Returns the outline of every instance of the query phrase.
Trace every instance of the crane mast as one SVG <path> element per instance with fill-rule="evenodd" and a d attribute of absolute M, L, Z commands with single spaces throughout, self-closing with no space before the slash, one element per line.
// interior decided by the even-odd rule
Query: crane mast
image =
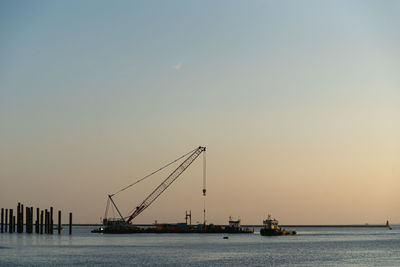
<path fill-rule="evenodd" d="M 136 217 L 154 202 L 173 182 L 189 167 L 200 154 L 206 150 L 206 147 L 199 146 L 195 151 L 165 179 L 146 199 L 138 205 L 134 211 L 127 220 L 126 223 L 129 224 Z M 204 186 L 203 191 L 203 195 L 205 195 L 205 177 L 203 183 Z"/>

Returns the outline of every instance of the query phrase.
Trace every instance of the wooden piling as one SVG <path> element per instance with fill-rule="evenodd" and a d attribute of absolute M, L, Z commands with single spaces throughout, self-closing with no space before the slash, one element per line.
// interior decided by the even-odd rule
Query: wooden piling
<path fill-rule="evenodd" d="M 20 204 L 22 203 L 18 203 L 19 207 L 18 215 L 17 220 L 17 232 L 19 233 L 23 233 L 24 229 L 22 228 L 24 228 L 23 217 L 23 205 Z"/>
<path fill-rule="evenodd" d="M 33 233 L 33 207 L 30 207 L 30 213 L 29 211 L 30 215 L 29 222 L 30 227 L 29 231 L 30 229 L 30 233 Z"/>
<path fill-rule="evenodd" d="M 43 210 L 41 210 L 40 219 L 40 234 L 43 234 Z"/>
<path fill-rule="evenodd" d="M 1 208 L 1 233 L 5 232 L 4 231 L 4 227 L 3 229 L 4 223 L 4 208 Z"/>
<path fill-rule="evenodd" d="M 62 226 L 61 221 L 61 212 L 59 209 L 58 214 L 58 234 L 61 234 L 61 230 Z"/>
<path fill-rule="evenodd" d="M 35 226 L 35 230 L 36 234 L 39 234 L 39 208 L 36 208 L 36 217 Z"/>
<path fill-rule="evenodd" d="M 21 230 L 21 234 L 24 230 L 24 206 L 25 205 L 21 204 L 20 209 L 20 218 Z"/>
<path fill-rule="evenodd" d="M 47 210 L 47 227 L 46 225 L 47 229 L 47 232 L 45 233 L 50 234 L 50 212 L 51 211 Z"/>
<path fill-rule="evenodd" d="M 8 229 L 8 209 L 6 209 L 5 212 L 5 232 L 9 231 L 8 230 L 7 227 Z"/>
<path fill-rule="evenodd" d="M 29 208 L 27 207 L 25 207 L 25 232 L 28 233 L 29 231 Z"/>
<path fill-rule="evenodd" d="M 12 233 L 13 231 L 12 232 L 13 228 L 13 209 L 10 209 L 9 212 L 9 233 Z"/>
<path fill-rule="evenodd" d="M 48 212 L 46 208 L 45 210 L 45 234 L 49 233 L 48 232 Z"/>
<path fill-rule="evenodd" d="M 17 209 L 17 232 L 20 233 L 20 206 L 21 206 L 20 202 L 18 202 Z"/>
<path fill-rule="evenodd" d="M 49 219 L 50 227 L 50 232 L 48 233 L 53 234 L 53 207 L 50 207 L 50 221 Z"/>
<path fill-rule="evenodd" d="M 33 233 L 33 207 L 30 207 L 29 210 L 29 233 Z"/>
<path fill-rule="evenodd" d="M 50 212 L 48 209 L 47 214 L 47 234 L 48 234 L 52 233 L 50 231 Z"/>
<path fill-rule="evenodd" d="M 28 217 L 29 225 L 29 231 L 27 232 L 32 233 L 33 231 L 32 219 L 33 215 L 32 212 L 32 208 L 28 208 L 29 212 L 29 219 Z"/>
<path fill-rule="evenodd" d="M 42 233 L 53 234 L 54 232 L 54 227 L 56 227 L 54 223 L 54 211 L 53 207 L 43 210 L 36 208 L 36 218 L 34 215 L 34 207 L 27 207 L 26 206 L 24 210 L 24 205 L 18 202 L 15 213 L 13 209 L 1 208 L 0 229 L 1 234 L 5 232 L 13 233 L 15 232 L 22 233 L 26 230 L 26 233 L 31 233 L 44 234 Z M 62 228 L 62 213 L 60 209 L 58 212 L 58 227 L 57 225 L 58 234 L 61 234 Z M 69 215 L 69 234 L 72 234 L 72 212 Z M 33 226 L 33 225 L 35 225 L 35 230 Z"/>
<path fill-rule="evenodd" d="M 70 212 L 69 215 L 69 235 L 73 234 L 72 233 L 72 212 Z"/>
<path fill-rule="evenodd" d="M 17 226 L 18 230 L 17 228 L 18 233 L 22 233 L 24 232 L 24 228 L 23 213 L 23 206 L 20 202 L 19 204 L 19 212 L 17 221 L 18 227 Z"/>
<path fill-rule="evenodd" d="M 29 207 L 25 207 L 26 211 L 25 218 L 25 229 L 26 233 L 29 233 L 29 215 L 30 209 Z"/>
<path fill-rule="evenodd" d="M 44 233 L 47 234 L 47 209 L 45 209 L 44 214 Z"/>
<path fill-rule="evenodd" d="M 25 207 L 25 232 L 28 233 L 29 231 L 29 208 L 27 207 Z"/>

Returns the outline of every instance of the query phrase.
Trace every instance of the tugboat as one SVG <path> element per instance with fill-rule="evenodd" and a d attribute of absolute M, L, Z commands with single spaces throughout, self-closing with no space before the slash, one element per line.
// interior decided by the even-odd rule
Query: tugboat
<path fill-rule="evenodd" d="M 263 223 L 264 227 L 260 230 L 260 234 L 263 236 L 271 236 L 290 235 L 296 235 L 297 233 L 296 231 L 292 230 L 286 230 L 279 227 L 278 222 L 276 219 L 272 219 L 271 215 L 268 215 L 267 219 L 263 221 Z"/>

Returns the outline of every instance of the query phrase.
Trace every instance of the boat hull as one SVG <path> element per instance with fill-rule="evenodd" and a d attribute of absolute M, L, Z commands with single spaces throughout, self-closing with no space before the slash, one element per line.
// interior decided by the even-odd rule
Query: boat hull
<path fill-rule="evenodd" d="M 260 235 L 265 236 L 273 236 L 290 235 L 297 235 L 297 233 L 296 231 L 281 229 L 270 229 L 262 228 L 260 231 Z"/>
<path fill-rule="evenodd" d="M 157 227 L 142 228 L 129 225 L 122 227 L 108 227 L 100 228 L 92 230 L 92 233 L 118 234 L 126 234 L 149 233 L 214 233 L 237 234 L 251 234 L 255 231 L 248 229 L 237 229 L 226 227 L 214 226 L 203 228 L 195 228 L 191 227 L 183 228 L 166 226 L 157 228 Z"/>

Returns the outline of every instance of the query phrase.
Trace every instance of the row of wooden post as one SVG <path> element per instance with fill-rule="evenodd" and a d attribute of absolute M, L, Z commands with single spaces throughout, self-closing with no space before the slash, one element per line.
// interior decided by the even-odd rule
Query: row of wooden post
<path fill-rule="evenodd" d="M 24 232 L 24 204 L 18 203 L 15 217 L 13 209 L 7 209 L 1 208 L 0 232 L 2 233 L 6 232 L 13 233 L 15 232 L 22 233 Z M 36 212 L 35 231 L 38 234 L 53 234 L 54 227 L 53 218 L 53 207 L 50 207 L 50 209 L 41 210 L 41 212 L 39 208 L 36 208 Z M 26 233 L 33 233 L 33 222 L 34 212 L 33 207 L 25 207 L 25 227 Z M 59 234 L 61 234 L 62 227 L 61 218 L 61 212 L 59 209 L 58 214 L 58 225 L 57 229 Z M 72 214 L 70 211 L 69 216 L 69 234 L 72 235 Z"/>

